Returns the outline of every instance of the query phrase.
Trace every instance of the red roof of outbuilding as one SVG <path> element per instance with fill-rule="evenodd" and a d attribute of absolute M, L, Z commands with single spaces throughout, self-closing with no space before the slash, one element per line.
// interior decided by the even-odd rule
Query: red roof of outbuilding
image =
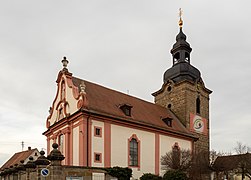
<path fill-rule="evenodd" d="M 226 171 L 233 170 L 239 168 L 240 168 L 241 163 L 245 163 L 246 167 L 251 168 L 251 155 L 250 153 L 246 153 L 246 154 L 233 155 L 225 156 L 218 156 L 213 165 L 213 168 L 217 171 Z"/>
<path fill-rule="evenodd" d="M 4 170 L 6 168 L 10 168 L 10 166 L 14 166 L 16 164 L 20 164 L 20 161 L 22 160 L 26 161 L 24 160 L 28 159 L 35 151 L 39 151 L 36 148 L 34 149 L 32 149 L 16 153 L 0 168 L 0 170 Z"/>

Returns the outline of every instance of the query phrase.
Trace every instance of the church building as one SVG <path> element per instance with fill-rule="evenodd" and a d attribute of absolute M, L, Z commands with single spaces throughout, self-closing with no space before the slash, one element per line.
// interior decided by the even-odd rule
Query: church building
<path fill-rule="evenodd" d="M 63 65 L 63 69 L 59 72 L 56 82 L 57 86 L 56 96 L 50 109 L 49 116 L 46 121 L 47 129 L 43 134 L 47 137 L 47 151 L 50 152 L 53 142 L 59 143 L 59 149 L 65 157 L 63 164 L 68 165 L 94 167 L 112 167 L 116 166 L 125 167 L 130 167 L 133 171 L 133 177 L 138 178 L 144 173 L 163 174 L 161 166 L 161 157 L 174 148 L 183 149 L 188 149 L 192 152 L 201 151 L 209 151 L 209 96 L 212 91 L 207 88 L 202 79 L 200 71 L 191 64 L 190 54 L 192 49 L 187 41 L 182 29 L 182 21 L 180 18 L 180 28 L 171 52 L 173 65 L 164 72 L 163 83 L 160 89 L 152 94 L 155 99 L 154 103 L 143 100 L 76 77 L 67 68 L 68 61 L 65 56 L 62 61 Z"/>

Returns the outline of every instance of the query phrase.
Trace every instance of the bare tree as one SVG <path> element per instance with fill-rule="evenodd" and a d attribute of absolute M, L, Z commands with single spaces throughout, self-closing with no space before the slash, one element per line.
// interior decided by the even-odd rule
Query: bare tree
<path fill-rule="evenodd" d="M 249 146 L 245 145 L 241 142 L 237 142 L 236 144 L 236 148 L 235 146 L 234 149 L 237 154 L 241 154 L 250 153 L 251 152 L 251 148 Z"/>
<path fill-rule="evenodd" d="M 239 168 L 239 172 L 242 176 L 242 179 L 244 180 L 245 178 L 245 176 L 251 177 L 251 164 L 250 159 L 251 161 L 251 155 L 249 153 L 251 152 L 251 148 L 250 147 L 246 145 L 241 142 L 237 142 L 236 145 L 236 147 L 234 149 L 239 156 L 239 160 L 238 164 Z"/>
<path fill-rule="evenodd" d="M 180 149 L 182 150 L 174 150 L 167 153 L 163 156 L 161 158 L 161 164 L 163 169 L 166 170 L 175 170 L 186 171 L 190 168 L 191 164 L 192 156 L 190 150 Z"/>
<path fill-rule="evenodd" d="M 212 165 L 215 161 L 218 156 L 219 156 L 217 152 L 215 150 L 211 150 L 209 153 L 209 157 L 210 165 Z"/>

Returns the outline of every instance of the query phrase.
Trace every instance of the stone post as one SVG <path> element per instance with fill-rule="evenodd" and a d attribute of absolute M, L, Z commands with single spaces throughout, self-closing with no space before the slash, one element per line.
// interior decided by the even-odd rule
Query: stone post
<path fill-rule="evenodd" d="M 41 176 L 41 171 L 42 169 L 47 167 L 50 163 L 49 160 L 48 161 L 44 155 L 45 153 L 44 151 L 40 151 L 40 155 L 36 161 L 35 162 L 35 163 L 37 167 L 37 180 L 41 180 L 42 179 Z"/>
<path fill-rule="evenodd" d="M 14 167 L 11 165 L 9 169 L 9 180 L 13 180 L 14 172 Z"/>
<path fill-rule="evenodd" d="M 31 178 L 31 174 L 34 170 L 36 168 L 36 164 L 34 163 L 33 158 L 31 155 L 29 158 L 29 162 L 28 160 L 27 164 L 24 165 L 26 169 L 26 180 L 33 180 Z"/>
<path fill-rule="evenodd" d="M 47 159 L 51 161 L 50 171 L 51 169 L 50 175 L 51 179 L 56 180 L 63 180 L 63 176 L 62 169 L 61 161 L 65 159 L 65 158 L 58 149 L 58 145 L 57 143 L 53 143 L 52 145 L 53 149 L 47 157 Z"/>
<path fill-rule="evenodd" d="M 18 164 L 15 164 L 13 168 L 13 180 L 18 180 Z"/>
<path fill-rule="evenodd" d="M 17 166 L 18 174 L 18 180 L 23 180 L 21 178 L 23 173 L 24 174 L 25 173 L 24 160 L 21 160 L 19 165 Z"/>
<path fill-rule="evenodd" d="M 3 172 L 0 174 L 3 176 L 3 180 L 8 179 L 9 179 L 9 168 L 5 168 Z"/>

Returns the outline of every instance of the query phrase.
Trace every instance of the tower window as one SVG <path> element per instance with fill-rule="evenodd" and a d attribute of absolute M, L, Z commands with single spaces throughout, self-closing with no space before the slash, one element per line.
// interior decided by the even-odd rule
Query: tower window
<path fill-rule="evenodd" d="M 173 57 L 173 64 L 179 63 L 178 62 L 180 59 L 180 53 L 178 51 Z"/>
<path fill-rule="evenodd" d="M 200 99 L 201 98 L 197 97 L 196 102 L 196 113 L 199 114 L 200 114 Z"/>
<path fill-rule="evenodd" d="M 190 63 L 190 56 L 188 52 L 185 52 L 185 61 L 189 63 Z"/>

